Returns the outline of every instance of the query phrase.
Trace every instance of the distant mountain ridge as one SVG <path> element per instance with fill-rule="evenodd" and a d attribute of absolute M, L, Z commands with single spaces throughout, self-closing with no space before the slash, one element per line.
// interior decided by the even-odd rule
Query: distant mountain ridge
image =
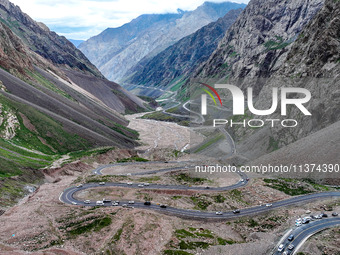
<path fill-rule="evenodd" d="M 147 58 L 140 61 L 139 65 L 130 70 L 132 74 L 126 81 L 127 84 L 145 85 L 149 87 L 167 87 L 170 85 L 175 85 L 186 80 L 199 65 L 208 59 L 213 52 L 217 47 L 219 42 L 224 36 L 228 28 L 234 23 L 238 16 L 242 12 L 242 8 L 230 11 L 222 18 L 205 26 L 194 33 L 182 39 L 157 55 L 150 59 Z"/>
<path fill-rule="evenodd" d="M 181 12 L 174 14 L 153 14 L 140 16 L 124 26 L 117 28 L 110 28 L 81 44 L 79 48 L 99 69 L 108 79 L 116 81 L 124 80 L 127 71 L 137 64 L 142 59 L 146 57 L 149 58 L 160 52 L 184 37 L 193 33 L 202 27 L 214 21 L 223 16 L 230 10 L 245 7 L 245 5 L 228 2 L 220 3 L 216 3 L 206 2 L 195 10 L 188 12 Z"/>
<path fill-rule="evenodd" d="M 68 39 L 70 42 L 74 44 L 74 46 L 78 48 L 79 45 L 85 41 L 86 40 L 80 40 Z"/>

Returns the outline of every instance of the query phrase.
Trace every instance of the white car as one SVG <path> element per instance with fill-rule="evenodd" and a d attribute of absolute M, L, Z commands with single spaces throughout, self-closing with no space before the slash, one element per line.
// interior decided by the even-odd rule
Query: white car
<path fill-rule="evenodd" d="M 84 185 L 80 184 L 76 186 L 77 188 L 84 187 L 82 186 Z"/>
<path fill-rule="evenodd" d="M 79 205 L 75 202 L 72 202 L 73 205 Z"/>
<path fill-rule="evenodd" d="M 147 183 L 144 183 L 144 186 L 149 186 L 151 184 Z"/>
<path fill-rule="evenodd" d="M 99 206 L 103 206 L 104 204 L 104 202 L 102 201 L 96 201 L 96 205 Z"/>
<path fill-rule="evenodd" d="M 223 212 L 218 211 L 217 210 L 216 215 L 223 215 Z"/>
<path fill-rule="evenodd" d="M 266 206 L 267 207 L 271 207 L 273 205 L 271 203 L 267 203 Z"/>
<path fill-rule="evenodd" d="M 132 174 L 131 173 L 127 173 L 126 176 L 131 176 Z"/>
<path fill-rule="evenodd" d="M 278 248 L 278 252 L 282 252 L 284 249 L 284 245 L 282 244 L 280 244 Z"/>
<path fill-rule="evenodd" d="M 128 182 L 127 185 L 132 185 L 133 183 L 132 182 Z"/>
<path fill-rule="evenodd" d="M 134 204 L 136 202 L 132 201 L 128 201 L 128 204 Z"/>
<path fill-rule="evenodd" d="M 119 206 L 119 203 L 115 202 L 113 202 L 112 205 L 115 206 Z"/>
<path fill-rule="evenodd" d="M 85 200 L 84 203 L 86 204 L 90 204 L 91 201 L 89 200 Z"/>
<path fill-rule="evenodd" d="M 99 185 L 105 185 L 105 182 L 100 182 Z"/>

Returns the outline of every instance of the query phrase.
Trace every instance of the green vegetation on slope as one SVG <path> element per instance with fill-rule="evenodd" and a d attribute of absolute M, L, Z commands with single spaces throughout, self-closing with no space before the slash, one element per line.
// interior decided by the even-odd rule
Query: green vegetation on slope
<path fill-rule="evenodd" d="M 212 204 L 213 203 L 209 201 L 208 202 L 207 197 L 203 196 L 197 197 L 193 196 L 189 198 L 193 201 L 194 205 L 195 203 L 195 207 L 194 209 L 201 210 L 205 210 L 209 207 L 208 206 Z"/>
<path fill-rule="evenodd" d="M 178 90 L 186 83 L 187 79 L 186 79 L 184 80 L 183 80 L 177 83 L 177 84 L 172 87 L 171 87 L 170 91 L 174 92 Z M 182 78 L 181 76 L 180 78 Z"/>
<path fill-rule="evenodd" d="M 203 143 L 200 147 L 195 150 L 195 153 L 198 153 L 202 151 L 212 145 L 216 143 L 225 138 L 226 137 L 222 134 L 218 135 L 214 137 Z"/>
<path fill-rule="evenodd" d="M 71 96 L 62 90 L 60 89 L 47 79 L 39 73 L 35 71 L 33 72 L 27 69 L 26 68 L 26 73 L 32 78 L 36 81 L 41 85 L 50 90 L 68 99 L 73 100 L 74 100 Z M 34 83 L 31 81 L 27 79 L 26 82 L 36 87 Z M 38 88 L 39 90 L 39 87 Z"/>
<path fill-rule="evenodd" d="M 192 177 L 187 173 L 181 173 L 179 174 L 174 176 L 174 177 L 178 182 L 183 183 L 201 184 L 205 183 L 203 182 L 208 182 L 209 180 L 205 178 L 196 177 Z"/>
<path fill-rule="evenodd" d="M 43 177 L 41 171 L 36 169 L 47 167 L 65 154 L 69 153 L 71 159 L 75 159 L 87 155 L 97 155 L 106 152 L 113 148 L 107 148 L 95 150 L 89 150 L 91 144 L 84 139 L 76 135 L 66 132 L 61 124 L 30 106 L 13 101 L 0 94 L 1 116 L 4 120 L 0 126 L 0 132 L 2 135 L 6 131 L 7 120 L 9 113 L 17 119 L 16 129 L 12 133 L 16 135 L 10 140 L 0 139 L 0 200 L 2 205 L 11 205 L 19 197 L 25 194 L 24 188 L 29 183 L 35 184 Z M 16 176 L 15 182 L 10 177 Z"/>
<path fill-rule="evenodd" d="M 277 36 L 276 35 L 275 40 L 270 40 L 264 43 L 264 45 L 267 51 L 274 50 L 282 49 L 286 47 L 292 43 L 285 41 L 283 41 L 283 38 L 279 36 Z"/>
<path fill-rule="evenodd" d="M 114 147 L 107 147 L 105 148 L 101 148 L 88 150 L 84 150 L 71 152 L 67 155 L 69 155 L 71 160 L 73 160 L 84 157 L 89 156 L 95 156 L 99 155 L 104 154 L 112 150 L 114 150 Z"/>
<path fill-rule="evenodd" d="M 67 232 L 72 236 L 75 236 L 80 235 L 87 232 L 94 231 L 99 231 L 105 227 L 110 225 L 112 223 L 112 219 L 109 217 L 106 217 L 102 218 L 98 218 L 93 220 L 92 222 L 83 224 L 84 223 L 79 223 L 73 227 L 73 229 Z"/>
<path fill-rule="evenodd" d="M 149 160 L 136 156 L 128 158 L 126 158 L 119 160 L 117 160 L 117 163 L 121 163 L 132 162 L 148 162 Z"/>
<path fill-rule="evenodd" d="M 49 155 L 61 154 L 65 154 L 69 152 L 83 149 L 87 149 L 91 146 L 86 140 L 78 136 L 65 131 L 61 123 L 59 123 L 48 116 L 27 105 L 12 101 L 0 94 L 0 101 L 3 106 L 7 107 L 12 111 L 13 111 L 19 120 L 20 126 L 16 131 L 16 136 L 12 139 L 12 143 L 29 149 L 36 150 Z M 20 113 L 27 117 L 27 118 L 34 127 L 34 129 L 29 129 L 24 125 L 24 121 Z"/>
<path fill-rule="evenodd" d="M 237 242 L 230 239 L 225 239 L 217 235 L 208 229 L 190 227 L 186 229 L 179 229 L 175 230 L 174 235 L 179 242 L 175 242 L 173 239 L 167 244 L 166 249 L 162 254 L 192 254 L 182 250 L 187 250 L 206 249 L 211 246 L 220 245 L 231 245 Z"/>
<path fill-rule="evenodd" d="M 298 180 L 281 178 L 282 179 L 266 179 L 262 180 L 267 184 L 264 186 L 272 187 L 270 188 L 276 189 L 283 192 L 288 195 L 293 196 L 302 195 L 311 193 L 315 192 L 315 191 L 312 185 L 307 185 L 309 184 L 299 182 Z"/>

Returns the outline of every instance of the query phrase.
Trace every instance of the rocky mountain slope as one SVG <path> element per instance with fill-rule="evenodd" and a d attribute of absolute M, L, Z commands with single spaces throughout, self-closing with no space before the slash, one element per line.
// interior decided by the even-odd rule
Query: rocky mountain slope
<path fill-rule="evenodd" d="M 257 118 L 264 119 L 281 119 L 287 118 L 296 120 L 299 125 L 295 128 L 283 128 L 280 124 L 273 128 L 268 126 L 258 129 L 238 127 L 230 129 L 238 144 L 238 151 L 251 160 L 295 142 L 316 132 L 331 125 L 339 120 L 339 63 L 340 42 L 339 31 L 339 1 L 307 1 L 303 0 L 295 1 L 262 1 L 252 0 L 233 26 L 229 29 L 216 50 L 205 63 L 198 68 L 190 81 L 181 88 L 188 91 L 195 85 L 197 80 L 211 83 L 227 83 L 237 85 L 244 91 L 249 87 L 253 87 L 255 94 L 255 109 L 269 109 L 272 102 L 272 87 L 299 87 L 308 89 L 312 95 L 312 99 L 304 105 L 313 115 L 305 117 L 297 107 L 288 108 L 288 116 L 281 116 L 279 111 L 269 116 L 254 116 L 247 108 L 245 116 L 239 116 L 238 120 Z M 330 143 L 329 136 L 324 134 L 320 139 L 325 139 L 319 142 L 325 144 Z M 228 98 L 224 91 L 219 89 L 219 93 Z M 296 98 L 300 95 L 291 95 Z"/>
<path fill-rule="evenodd" d="M 0 0 L 0 10 L 1 22 L 5 24 L 17 35 L 22 39 L 24 43 L 37 53 L 46 59 L 50 60 L 53 64 L 66 65 L 72 68 L 93 74 L 99 77 L 103 77 L 94 65 L 64 37 L 59 36 L 54 32 L 50 31 L 43 23 L 38 23 L 31 19 L 27 14 L 23 13 L 19 7 L 6 0 Z"/>
<path fill-rule="evenodd" d="M 285 61 L 279 69 L 265 84 L 259 95 L 256 105 L 257 109 L 267 109 L 269 96 L 272 87 L 299 87 L 308 89 L 311 93 L 312 99 L 307 103 L 303 105 L 311 112 L 312 116 L 304 116 L 296 107 L 289 110 L 289 118 L 295 119 L 300 123 L 298 128 L 288 130 L 280 127 L 269 130 L 261 135 L 266 134 L 266 140 L 270 139 L 276 143 L 279 148 L 291 143 L 299 140 L 320 130 L 325 140 L 318 142 L 328 144 L 330 148 L 333 145 L 332 136 L 327 135 L 327 128 L 335 122 L 339 122 L 340 116 L 340 85 L 339 81 L 340 67 L 340 22 L 339 18 L 340 10 L 340 1 L 326 0 L 324 6 L 308 25 L 302 30 L 297 40 L 293 43 Z M 250 136 L 248 140 L 249 141 L 255 138 L 262 139 L 258 132 Z M 277 115 L 270 116 L 276 118 L 281 117 Z"/>
<path fill-rule="evenodd" d="M 242 9 L 230 10 L 224 17 L 203 27 L 196 32 L 184 38 L 152 58 L 140 61 L 138 66 L 129 71 L 134 74 L 125 82 L 128 84 L 135 84 L 156 87 L 167 87 L 173 85 L 179 84 L 187 79 L 196 68 L 202 63 L 207 60 L 216 48 L 219 42 L 223 37 L 228 28 L 234 23 L 238 16 L 242 11 Z"/>
<path fill-rule="evenodd" d="M 13 59 L 11 54 L 7 54 L 13 63 L 19 65 L 23 65 L 32 71 L 32 65 L 37 65 L 44 69 L 49 68 L 65 79 L 68 79 L 60 69 L 66 69 L 71 72 L 78 71 L 86 75 L 97 77 L 95 86 L 97 90 L 102 91 L 102 95 L 106 96 L 108 92 L 117 96 L 112 97 L 110 104 L 111 109 L 120 113 L 135 111 L 138 107 L 143 107 L 141 100 L 129 94 L 119 86 L 117 84 L 109 83 L 92 63 L 85 57 L 83 53 L 64 37 L 50 31 L 44 24 L 35 22 L 26 14 L 22 12 L 19 7 L 11 3 L 7 0 L 0 0 L 0 20 L 3 26 L 21 39 L 21 42 L 14 42 L 18 45 L 20 44 L 29 49 L 26 55 L 29 56 L 31 65 L 29 67 L 27 60 L 22 63 Z M 23 66 L 20 70 L 11 74 L 18 75 L 19 73 L 27 79 L 31 81 L 32 77 L 23 71 Z M 20 41 L 16 39 L 10 38 L 10 42 Z M 85 84 L 83 89 L 87 90 L 90 88 Z M 81 81 L 78 86 L 84 86 Z M 4 62 L 4 67 L 9 64 Z M 99 96 L 98 100 L 103 100 Z M 17 69 L 14 67 L 13 72 Z M 131 100 L 126 100 L 127 97 Z"/>
<path fill-rule="evenodd" d="M 41 171 L 32 170 L 48 166 L 55 160 L 67 153 L 74 153 L 74 151 L 85 151 L 100 147 L 132 148 L 137 144 L 138 132 L 127 128 L 128 122 L 122 114 L 127 113 L 133 113 L 144 109 L 143 101 L 132 95 L 117 84 L 106 80 L 97 69 L 84 55 L 67 40 L 50 31 L 43 25 L 37 23 L 28 16 L 20 11 L 20 8 L 5 0 L 0 0 L 0 7 L 0 144 L 0 190 L 1 204 L 4 200 L 11 201 L 22 194 L 23 184 L 35 182 L 42 177 Z"/>
<path fill-rule="evenodd" d="M 260 78 L 268 78 L 282 65 L 286 58 L 292 44 L 297 38 L 302 29 L 307 25 L 320 9 L 323 5 L 323 0 L 308 0 L 288 1 L 272 0 L 268 1 L 252 0 L 245 9 L 231 28 L 227 31 L 226 35 L 220 42 L 219 46 L 206 63 L 196 70 L 195 78 L 203 79 L 226 80 L 230 82 L 236 82 L 239 86 L 244 87 L 252 86 L 257 94 L 261 89 L 262 83 Z"/>
<path fill-rule="evenodd" d="M 81 44 L 79 48 L 100 70 L 109 80 L 119 81 L 124 77 L 125 73 L 145 57 L 151 57 L 155 55 L 184 37 L 196 31 L 202 27 L 212 22 L 225 15 L 229 10 L 243 7 L 246 5 L 227 2 L 223 3 L 213 3 L 207 2 L 193 11 L 185 12 L 181 11 L 177 14 L 161 14 L 143 15 L 119 28 L 110 28 L 98 35 Z"/>

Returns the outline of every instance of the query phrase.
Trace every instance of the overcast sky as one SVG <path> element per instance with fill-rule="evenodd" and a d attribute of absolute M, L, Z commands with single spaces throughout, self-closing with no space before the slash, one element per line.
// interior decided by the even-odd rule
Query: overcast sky
<path fill-rule="evenodd" d="M 36 20 L 44 23 L 52 30 L 71 39 L 85 39 L 98 34 L 108 27 L 118 27 L 128 22 L 142 14 L 175 12 L 179 8 L 183 10 L 194 10 L 206 0 L 9 0 L 19 6 L 26 13 Z M 248 3 L 250 0 L 232 0 L 232 2 L 244 3 Z M 223 2 L 226 0 L 209 0 L 213 2 Z"/>

